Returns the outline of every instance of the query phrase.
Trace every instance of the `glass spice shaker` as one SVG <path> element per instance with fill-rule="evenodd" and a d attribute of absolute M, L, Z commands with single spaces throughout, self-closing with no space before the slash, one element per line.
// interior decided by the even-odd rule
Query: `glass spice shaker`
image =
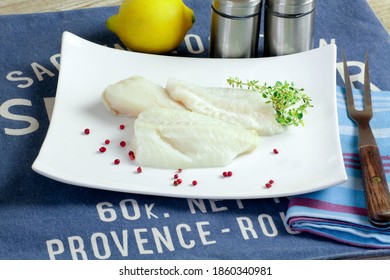
<path fill-rule="evenodd" d="M 301 52 L 309 50 L 313 48 L 314 25 L 315 10 L 316 0 L 265 0 L 264 44 L 264 56 L 277 56 Z"/>
<path fill-rule="evenodd" d="M 209 56 L 215 58 L 248 58 L 257 56 L 259 36 L 261 12 L 261 0 L 213 0 L 211 8 L 212 8 L 210 38 L 210 49 Z"/>

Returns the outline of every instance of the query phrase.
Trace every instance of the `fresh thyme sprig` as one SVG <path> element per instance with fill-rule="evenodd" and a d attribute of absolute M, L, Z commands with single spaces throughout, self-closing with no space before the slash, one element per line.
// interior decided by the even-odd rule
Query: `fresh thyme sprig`
<path fill-rule="evenodd" d="M 270 86 L 265 83 L 260 86 L 259 81 L 255 80 L 244 82 L 240 79 L 236 77 L 231 77 L 227 79 L 228 84 L 234 88 L 239 88 L 241 89 L 246 88 L 255 92 L 258 92 L 261 96 L 267 100 L 266 103 L 271 103 L 276 114 L 276 120 L 283 126 L 288 126 L 292 125 L 297 126 L 304 126 L 303 117 L 309 107 L 313 107 L 310 97 L 304 92 L 304 89 L 299 89 L 295 88 L 293 83 L 283 82 L 277 81 L 274 86 Z"/>

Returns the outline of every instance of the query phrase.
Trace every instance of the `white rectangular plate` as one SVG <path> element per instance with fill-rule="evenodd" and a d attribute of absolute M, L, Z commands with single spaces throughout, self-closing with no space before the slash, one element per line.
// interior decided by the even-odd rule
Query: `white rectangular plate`
<path fill-rule="evenodd" d="M 175 197 L 222 199 L 239 199 L 277 197 L 295 195 L 314 191 L 342 183 L 347 179 L 340 146 L 336 105 L 336 46 L 332 45 L 302 53 L 272 58 L 228 59 L 186 58 L 143 54 L 109 48 L 89 42 L 70 33 L 64 32 L 61 53 L 61 65 L 55 104 L 48 132 L 39 154 L 32 167 L 36 172 L 58 181 L 80 186 L 114 191 Z M 311 98 L 314 106 L 306 115 L 304 127 L 291 127 L 285 133 L 269 137 L 262 137 L 260 147 L 251 154 L 238 157 L 229 166 L 217 168 L 188 169 L 179 174 L 184 183 L 178 186 L 173 186 L 173 176 L 177 170 L 172 170 L 143 167 L 143 173 L 136 173 L 137 163 L 130 160 L 127 154 L 128 150 L 118 145 L 121 140 L 131 141 L 133 119 L 115 116 L 105 108 L 101 101 L 101 95 L 106 86 L 133 75 L 142 76 L 165 87 L 167 79 L 173 77 L 206 86 L 227 86 L 226 78 L 236 76 L 244 80 L 254 79 L 271 84 L 277 81 L 294 82 L 295 86 L 304 88 Z M 111 140 L 105 153 L 98 152 L 106 138 Z M 226 179 L 221 175 L 225 171 L 232 171 L 234 175 Z M 266 188 L 265 184 L 272 179 L 274 183 L 271 188 Z M 90 129 L 89 136 L 82 133 L 86 127 Z M 117 158 L 122 161 L 118 166 L 112 162 Z M 118 129 L 120 124 L 126 124 L 125 130 Z M 191 185 L 192 180 L 199 182 L 195 187 Z M 277 149 L 280 153 L 274 154 L 273 149 Z"/>

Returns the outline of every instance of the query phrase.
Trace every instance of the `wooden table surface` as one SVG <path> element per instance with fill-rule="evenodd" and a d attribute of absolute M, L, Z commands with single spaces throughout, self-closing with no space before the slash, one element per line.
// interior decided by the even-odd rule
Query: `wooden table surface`
<path fill-rule="evenodd" d="M 0 5 L 0 14 L 34 13 L 37 12 L 60 11 L 85 8 L 120 5 L 122 0 L 50 0 L 1 0 Z M 390 34 L 390 0 L 367 0 L 375 13 Z M 339 1 L 343 1 L 348 2 L 345 0 L 336 0 Z"/>

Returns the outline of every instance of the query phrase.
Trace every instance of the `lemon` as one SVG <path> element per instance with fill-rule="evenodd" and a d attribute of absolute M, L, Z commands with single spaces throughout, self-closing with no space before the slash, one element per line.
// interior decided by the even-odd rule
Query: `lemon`
<path fill-rule="evenodd" d="M 116 34 L 126 47 L 133 51 L 160 54 L 167 53 L 175 49 L 180 45 L 189 29 L 193 26 L 195 19 L 194 12 L 184 4 L 182 0 L 124 0 L 121 5 L 118 13 L 108 18 L 106 24 L 107 28 Z"/>

